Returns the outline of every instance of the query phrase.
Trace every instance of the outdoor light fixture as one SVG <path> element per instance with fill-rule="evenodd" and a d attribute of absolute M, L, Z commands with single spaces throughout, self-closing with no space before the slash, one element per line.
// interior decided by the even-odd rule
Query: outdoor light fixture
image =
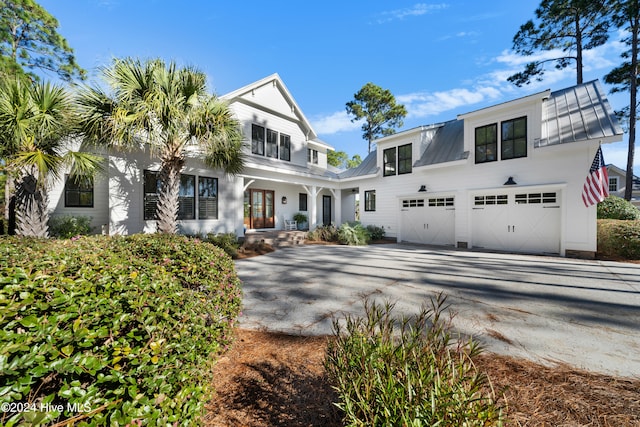
<path fill-rule="evenodd" d="M 281 200 L 282 205 L 283 204 L 287 204 L 287 197 L 285 196 L 283 196 Z"/>
<path fill-rule="evenodd" d="M 418 191 L 419 192 L 425 192 L 427 191 L 426 186 L 427 185 L 421 185 Z"/>
<path fill-rule="evenodd" d="M 506 182 L 505 181 L 504 185 L 516 185 L 518 184 L 514 181 L 512 176 L 510 176 Z"/>

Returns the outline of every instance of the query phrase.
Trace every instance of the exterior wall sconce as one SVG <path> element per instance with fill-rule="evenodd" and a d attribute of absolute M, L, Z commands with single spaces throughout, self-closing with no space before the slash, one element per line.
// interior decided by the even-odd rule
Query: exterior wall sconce
<path fill-rule="evenodd" d="M 281 200 L 282 205 L 283 204 L 287 204 L 287 197 L 285 196 L 283 196 Z"/>
<path fill-rule="evenodd" d="M 421 185 L 418 191 L 419 192 L 427 192 L 426 185 Z"/>
<path fill-rule="evenodd" d="M 518 184 L 514 181 L 512 176 L 510 176 L 506 182 L 503 185 L 507 186 L 512 185 L 516 185 Z"/>

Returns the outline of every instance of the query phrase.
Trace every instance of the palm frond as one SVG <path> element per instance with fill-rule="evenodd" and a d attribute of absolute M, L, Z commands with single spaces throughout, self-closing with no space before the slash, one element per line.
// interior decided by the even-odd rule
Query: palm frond
<path fill-rule="evenodd" d="M 91 153 L 79 151 L 68 151 L 63 157 L 64 163 L 71 165 L 70 174 L 71 177 L 76 180 L 86 179 L 88 177 L 92 177 L 105 172 L 104 163 L 104 157 Z"/>
<path fill-rule="evenodd" d="M 38 185 L 42 186 L 46 185 L 46 180 L 49 175 L 57 179 L 61 172 L 63 162 L 63 158 L 57 155 L 53 155 L 40 150 L 20 152 L 15 155 L 13 159 L 13 164 L 19 168 L 28 168 L 37 170 L 38 180 Z"/>

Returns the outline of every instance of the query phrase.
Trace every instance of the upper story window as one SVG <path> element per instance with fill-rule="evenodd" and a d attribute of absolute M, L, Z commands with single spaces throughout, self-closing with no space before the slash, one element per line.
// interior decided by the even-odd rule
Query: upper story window
<path fill-rule="evenodd" d="M 407 144 L 398 147 L 398 174 L 406 174 L 412 172 L 412 144 Z"/>
<path fill-rule="evenodd" d="M 252 124 L 252 154 L 263 155 L 265 154 L 265 128 L 256 124 Z"/>
<path fill-rule="evenodd" d="M 412 144 L 406 144 L 396 147 L 388 148 L 383 151 L 383 176 L 388 176 L 412 173 Z"/>
<path fill-rule="evenodd" d="M 521 117 L 513 119 L 500 122 L 500 136 L 498 136 L 498 124 L 495 123 L 475 128 L 475 164 L 496 161 L 498 160 L 498 153 L 500 153 L 500 160 L 504 160 L 527 157 L 527 117 Z M 498 147 L 498 141 L 500 141 L 500 145 Z"/>
<path fill-rule="evenodd" d="M 475 129 L 475 163 L 481 163 L 495 161 L 497 160 L 497 125 L 496 123 L 480 127 Z"/>
<path fill-rule="evenodd" d="M 278 158 L 278 133 L 270 129 L 267 129 L 266 148 L 266 157 Z"/>
<path fill-rule="evenodd" d="M 614 192 L 618 191 L 618 177 L 609 177 L 609 192 Z"/>
<path fill-rule="evenodd" d="M 281 160 L 290 161 L 291 150 L 290 137 L 289 135 L 284 134 L 280 134 L 280 158 Z"/>
<path fill-rule="evenodd" d="M 318 164 L 318 151 L 314 149 L 310 149 L 310 147 L 307 151 L 307 162 L 313 164 Z"/>
<path fill-rule="evenodd" d="M 251 149 L 253 154 L 264 156 L 287 161 L 291 161 L 291 145 L 290 136 L 256 124 L 252 124 L 252 130 Z"/>
<path fill-rule="evenodd" d="M 396 175 L 396 147 L 391 148 L 383 150 L 383 176 L 389 176 Z"/>
<path fill-rule="evenodd" d="M 527 157 L 527 121 L 526 117 L 523 117 L 515 119 L 501 122 L 501 159 L 503 160 L 523 157 Z"/>
<path fill-rule="evenodd" d="M 93 196 L 94 190 L 93 179 L 90 177 L 78 177 L 74 178 L 67 175 L 65 181 L 65 207 L 93 207 Z"/>

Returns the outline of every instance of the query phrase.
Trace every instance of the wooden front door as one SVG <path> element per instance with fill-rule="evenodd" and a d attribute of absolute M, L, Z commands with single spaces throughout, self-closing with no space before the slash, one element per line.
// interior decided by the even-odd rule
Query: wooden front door
<path fill-rule="evenodd" d="M 274 228 L 275 226 L 274 191 L 270 190 L 249 189 L 245 195 L 245 225 L 252 229 L 269 228 Z"/>

